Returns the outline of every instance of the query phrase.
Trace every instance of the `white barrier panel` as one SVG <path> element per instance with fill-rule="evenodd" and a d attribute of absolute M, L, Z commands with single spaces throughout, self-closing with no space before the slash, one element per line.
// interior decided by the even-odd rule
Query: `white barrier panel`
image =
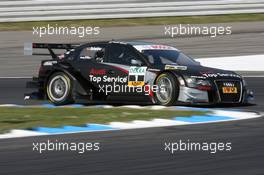
<path fill-rule="evenodd" d="M 264 71 L 264 55 L 250 55 L 246 56 L 241 56 L 225 57 L 205 58 L 195 59 L 201 63 L 201 65 L 210 67 L 228 70 L 239 71 Z"/>
<path fill-rule="evenodd" d="M 181 1 L 152 2 L 151 0 L 103 0 L 99 1 L 95 0 L 50 0 L 46 1 L 42 0 L 24 0 L 18 1 L 0 1 L 0 22 L 29 21 L 54 20 L 58 20 L 89 19 L 123 18 L 144 17 L 174 16 L 210 15 L 225 14 L 252 13 L 264 13 L 264 0 L 216 0 L 198 1 L 194 0 L 185 2 Z"/>

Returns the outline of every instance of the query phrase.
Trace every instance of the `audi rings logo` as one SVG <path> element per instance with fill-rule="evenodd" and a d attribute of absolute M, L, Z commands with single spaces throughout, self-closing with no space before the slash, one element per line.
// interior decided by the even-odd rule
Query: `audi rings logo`
<path fill-rule="evenodd" d="M 227 87 L 234 87 L 236 85 L 234 83 L 230 82 L 224 82 L 223 85 Z"/>

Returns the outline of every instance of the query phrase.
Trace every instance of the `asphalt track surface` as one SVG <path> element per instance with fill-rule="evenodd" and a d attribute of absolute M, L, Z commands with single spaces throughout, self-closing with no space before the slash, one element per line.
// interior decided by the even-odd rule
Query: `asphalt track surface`
<path fill-rule="evenodd" d="M 113 174 L 118 175 L 131 174 L 142 174 L 146 175 L 165 174 L 210 174 L 218 175 L 227 174 L 251 175 L 264 174 L 264 169 L 263 165 L 264 157 L 263 147 L 264 145 L 264 117 L 256 119 L 212 124 L 202 124 L 190 126 L 182 126 L 116 131 L 112 131 L 95 133 L 85 133 L 51 136 L 46 136 L 23 138 L 0 140 L 0 164 L 1 174 L 37 174 L 41 175 L 48 174 L 92 174 L 96 175 Z M 49 140 L 55 142 L 79 143 L 94 142 L 100 142 L 100 150 L 81 154 L 74 151 L 63 152 L 55 151 L 40 153 L 33 151 L 33 143 L 42 142 L 46 142 Z M 218 152 L 214 154 L 208 152 L 198 151 L 187 151 L 171 153 L 165 150 L 165 142 L 178 142 L 181 140 L 187 142 L 201 143 L 228 142 L 232 142 L 232 150 L 227 152 Z M 1 79 L 0 94 L 1 103 L 9 103 L 18 102 L 25 105 L 22 94 L 25 89 L 24 84 L 28 79 Z M 240 107 L 244 110 L 252 110 L 263 111 L 264 103 L 264 94 L 262 88 L 264 84 L 263 78 L 246 78 L 250 88 L 252 88 L 256 96 L 256 106 Z M 2 93 L 5 89 L 9 89 L 6 93 Z"/>
<path fill-rule="evenodd" d="M 165 174 L 184 174 L 244 175 L 259 175 L 264 174 L 264 166 L 263 168 L 264 154 L 263 148 L 264 144 L 264 118 L 247 120 L 211 124 L 204 124 L 189 126 L 181 126 L 131 130 L 116 131 L 95 133 L 82 133 L 66 135 L 33 137 L 16 139 L 10 139 L 0 140 L 0 174 L 65 174 L 132 174 L 142 174 L 146 175 Z M 162 37 L 148 38 L 145 40 L 176 45 L 181 49 L 186 51 L 192 56 L 208 57 L 217 56 L 256 54 L 263 54 L 264 39 L 263 34 L 263 27 L 261 31 L 240 33 L 229 36 L 222 36 L 215 39 L 206 37 L 199 37 L 172 39 L 162 39 Z M 12 33 L 6 32 L 0 33 L 1 39 L 3 43 L 0 43 L 1 51 L 0 61 L 1 63 L 0 75 L 5 77 L 10 76 L 31 76 L 34 72 L 35 67 L 39 62 L 39 58 L 27 58 L 21 55 L 21 45 L 30 34 L 17 32 Z M 32 151 L 32 142 L 47 142 L 48 139 L 55 141 L 56 140 L 64 142 L 100 142 L 101 148 L 99 152 L 88 152 L 84 154 L 79 154 L 75 152 L 45 152 L 41 154 Z M 207 152 L 177 152 L 172 155 L 168 152 L 164 151 L 164 142 L 177 142 L 181 140 L 185 141 L 189 139 L 192 142 L 232 142 L 232 151 L 228 152 L 218 152 L 214 155 Z M 23 94 L 26 90 L 25 83 L 28 79 L 11 79 L 5 78 L 0 80 L 0 104 L 6 103 L 25 104 L 23 100 Z M 258 77 L 246 78 L 250 88 L 255 92 L 256 102 L 256 106 L 236 107 L 246 110 L 264 111 L 264 78 Z"/>
<path fill-rule="evenodd" d="M 175 174 L 194 175 L 260 175 L 264 173 L 263 161 L 264 153 L 263 149 L 264 139 L 264 117 L 258 119 L 212 124 L 204 124 L 189 126 L 181 126 L 158 128 L 116 131 L 96 133 L 83 133 L 67 135 L 47 136 L 24 138 L 16 139 L 0 140 L 0 164 L 1 174 L 10 174 L 19 175 L 24 174 L 31 175 L 56 175 L 60 174 L 67 175 L 73 174 L 98 175 L 123 175 L 127 174 L 132 175 L 136 174 L 153 175 Z M 33 150 L 33 143 L 42 142 L 49 141 L 65 142 L 69 143 L 74 142 L 100 142 L 100 150 L 93 152 L 87 152 L 83 154 L 79 154 L 75 152 L 44 152 L 41 154 Z M 232 147 L 231 151 L 223 152 L 218 152 L 214 154 L 207 152 L 200 151 L 186 152 L 175 152 L 172 154 L 165 150 L 165 142 L 171 142 L 188 141 L 198 143 L 206 142 L 208 143 L 215 142 L 232 142 Z"/>

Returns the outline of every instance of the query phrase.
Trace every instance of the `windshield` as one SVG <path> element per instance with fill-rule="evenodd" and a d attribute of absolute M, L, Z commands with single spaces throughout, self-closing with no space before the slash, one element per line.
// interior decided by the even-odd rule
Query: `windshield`
<path fill-rule="evenodd" d="M 167 64 L 175 64 L 185 66 L 195 65 L 199 65 L 199 63 L 195 61 L 191 58 L 176 50 L 143 50 L 142 52 L 147 58 L 149 62 L 150 63 L 154 66 L 157 67 L 161 67 Z"/>

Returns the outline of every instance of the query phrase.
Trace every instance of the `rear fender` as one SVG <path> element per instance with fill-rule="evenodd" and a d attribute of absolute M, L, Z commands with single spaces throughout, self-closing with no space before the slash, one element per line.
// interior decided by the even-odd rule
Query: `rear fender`
<path fill-rule="evenodd" d="M 84 95 L 82 96 L 88 95 L 88 92 L 84 89 L 90 89 L 86 87 L 81 83 L 81 81 L 76 78 L 77 76 L 64 69 L 59 69 L 59 68 L 57 69 L 52 70 L 54 71 L 49 72 L 48 76 L 46 77 L 45 86 L 43 87 L 47 87 L 47 84 L 49 79 L 54 73 L 58 72 L 62 72 L 69 76 L 71 78 L 73 85 L 73 97 L 76 97 L 77 94 Z"/>

